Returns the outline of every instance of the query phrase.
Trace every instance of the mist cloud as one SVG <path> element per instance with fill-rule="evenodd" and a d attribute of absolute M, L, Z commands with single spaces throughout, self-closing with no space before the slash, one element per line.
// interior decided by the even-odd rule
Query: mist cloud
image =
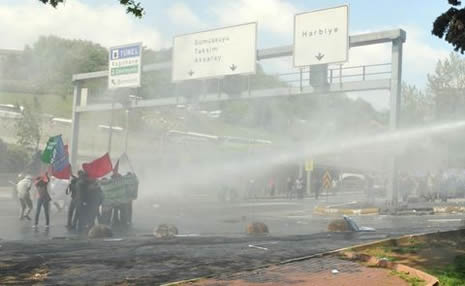
<path fill-rule="evenodd" d="M 2 48 L 15 49 L 23 49 L 26 44 L 32 44 L 41 35 L 54 35 L 70 39 L 78 39 L 94 41 L 105 46 L 117 45 L 122 43 L 143 41 L 146 46 L 157 50 L 164 46 L 164 41 L 160 32 L 156 29 L 143 24 L 132 16 L 126 14 L 119 4 L 109 5 L 100 5 L 96 4 L 88 5 L 76 0 L 66 2 L 57 9 L 47 6 L 35 1 L 23 1 L 18 5 L 0 4 L 0 33 L 2 37 Z"/>

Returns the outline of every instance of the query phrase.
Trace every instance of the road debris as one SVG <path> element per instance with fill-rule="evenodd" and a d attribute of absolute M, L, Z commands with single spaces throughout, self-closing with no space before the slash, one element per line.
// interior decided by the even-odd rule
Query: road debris
<path fill-rule="evenodd" d="M 254 248 L 266 251 L 269 249 L 267 248 L 258 246 L 249 244 L 248 247 L 250 248 Z"/>

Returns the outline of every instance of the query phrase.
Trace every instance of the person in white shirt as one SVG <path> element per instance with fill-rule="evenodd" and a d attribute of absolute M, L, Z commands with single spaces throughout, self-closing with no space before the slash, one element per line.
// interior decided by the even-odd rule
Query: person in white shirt
<path fill-rule="evenodd" d="M 28 175 L 25 178 L 18 182 L 17 187 L 18 197 L 20 204 L 21 209 L 20 210 L 20 215 L 19 219 L 22 220 L 25 218 L 28 220 L 32 220 L 29 216 L 29 215 L 32 210 L 33 206 L 30 193 L 33 184 L 33 180 L 32 176 Z M 26 210 L 27 207 L 27 212 Z"/>

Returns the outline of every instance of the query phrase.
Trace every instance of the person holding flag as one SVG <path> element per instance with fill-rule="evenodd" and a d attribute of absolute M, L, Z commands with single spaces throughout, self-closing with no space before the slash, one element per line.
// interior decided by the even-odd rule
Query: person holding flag
<path fill-rule="evenodd" d="M 50 204 L 51 198 L 48 192 L 48 188 L 47 188 L 49 181 L 48 173 L 45 173 L 45 174 L 36 178 L 35 184 L 38 194 L 38 195 L 35 218 L 34 228 L 38 228 L 38 223 L 41 210 L 42 206 L 44 209 L 46 224 L 45 226 L 47 230 L 48 229 L 50 225 L 50 218 L 49 214 Z"/>
<path fill-rule="evenodd" d="M 64 145 L 61 135 L 50 137 L 44 150 L 41 155 L 41 161 L 45 163 L 50 164 L 50 170 L 52 176 L 58 179 L 64 179 L 69 180 L 71 173 L 71 167 L 69 162 L 67 146 Z"/>
<path fill-rule="evenodd" d="M 40 156 L 41 161 L 45 163 L 50 164 L 49 171 L 54 178 L 65 180 L 69 180 L 71 173 L 71 167 L 69 162 L 68 155 L 67 146 L 63 145 L 62 135 L 58 135 L 49 138 L 47 142 L 46 146 Z M 50 194 L 47 190 L 39 192 L 39 200 L 44 207 L 46 217 L 46 221 L 47 227 L 49 224 L 49 210 L 51 198 Z M 36 186 L 43 186 L 45 183 L 45 188 L 48 188 L 50 181 L 48 175 L 42 178 L 47 178 L 36 182 Z M 38 221 L 38 217 L 40 213 L 40 209 L 39 204 L 36 213 L 36 226 Z M 59 211 L 61 208 L 57 202 L 53 202 Z M 45 196 L 44 200 L 40 200 L 41 192 L 43 196 Z M 58 184 L 54 184 L 55 187 Z"/>

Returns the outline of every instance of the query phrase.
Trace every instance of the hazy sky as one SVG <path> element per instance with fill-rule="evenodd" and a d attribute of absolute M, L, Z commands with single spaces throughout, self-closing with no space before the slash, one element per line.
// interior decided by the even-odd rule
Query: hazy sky
<path fill-rule="evenodd" d="M 0 48 L 22 49 L 24 45 L 33 43 L 39 35 L 47 35 L 52 34 L 68 38 L 88 39 L 100 43 L 106 47 L 127 42 L 143 41 L 145 45 L 155 49 L 170 47 L 174 35 L 257 20 L 259 29 L 258 40 L 258 48 L 292 44 L 293 14 L 343 4 L 350 4 L 350 34 L 397 28 L 401 28 L 407 31 L 407 39 L 404 56 L 404 80 L 424 88 L 426 81 L 426 74 L 434 71 L 434 67 L 438 59 L 446 57 L 452 48 L 443 41 L 432 36 L 430 32 L 434 18 L 449 8 L 446 0 L 425 1 L 411 0 L 368 1 L 364 0 L 343 1 L 333 0 L 203 0 L 140 0 L 146 9 L 146 15 L 140 20 L 126 14 L 115 0 L 67 0 L 65 5 L 55 9 L 43 5 L 36 0 L 0 0 L 0 34 L 2 38 Z M 382 63 L 390 61 L 390 45 L 374 45 L 369 47 L 352 49 L 350 53 L 350 64 L 359 64 Z M 290 68 L 290 62 L 284 59 L 268 65 L 269 70 L 284 70 Z"/>

